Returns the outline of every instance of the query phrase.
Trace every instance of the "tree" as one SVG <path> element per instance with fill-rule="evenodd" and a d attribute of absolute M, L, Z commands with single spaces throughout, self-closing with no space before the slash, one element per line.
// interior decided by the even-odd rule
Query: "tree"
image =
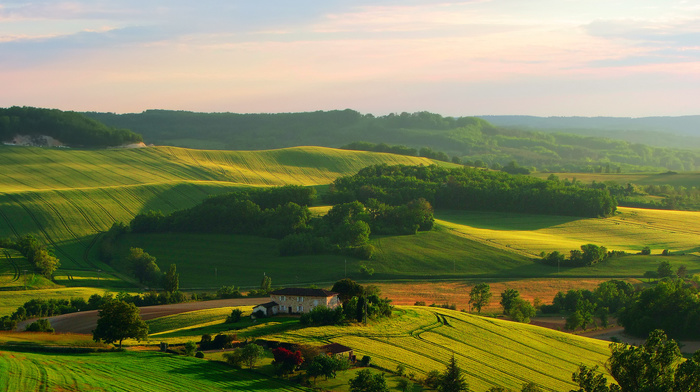
<path fill-rule="evenodd" d="M 363 292 L 363 287 L 354 281 L 348 278 L 337 281 L 332 287 L 331 291 L 339 294 L 339 298 L 344 304 L 348 302 L 351 298 L 361 296 Z"/>
<path fill-rule="evenodd" d="M 642 248 L 641 253 L 643 255 L 649 255 L 651 254 L 651 250 L 650 247 L 646 246 Z"/>
<path fill-rule="evenodd" d="M 657 268 L 657 277 L 661 279 L 674 276 L 674 273 L 672 268 L 669 262 L 667 261 L 662 261 Z"/>
<path fill-rule="evenodd" d="M 141 318 L 139 309 L 133 304 L 118 300 L 105 301 L 98 314 L 99 318 L 96 327 L 93 331 L 93 339 L 97 342 L 103 341 L 107 343 L 119 342 L 119 348 L 122 348 L 122 341 L 127 338 L 134 338 L 138 340 L 145 339 L 148 335 L 148 326 Z"/>
<path fill-rule="evenodd" d="M 56 257 L 51 254 L 44 248 L 39 248 L 33 253 L 33 257 L 32 259 L 35 266 L 44 277 L 50 279 L 55 271 L 60 267 L 60 261 Z"/>
<path fill-rule="evenodd" d="M 481 283 L 476 285 L 471 289 L 470 293 L 470 297 L 469 304 L 475 307 L 478 313 L 480 313 L 482 308 L 488 304 L 490 299 L 492 295 L 490 292 L 490 286 L 485 283 Z"/>
<path fill-rule="evenodd" d="M 240 349 L 240 356 L 242 363 L 246 364 L 249 368 L 253 368 L 258 360 L 262 357 L 264 353 L 264 349 L 260 346 L 253 343 L 249 343 Z"/>
<path fill-rule="evenodd" d="M 682 265 L 678 267 L 676 274 L 677 275 L 679 279 L 681 279 L 685 280 L 686 276 L 687 278 L 688 271 L 686 266 L 684 265 Z"/>
<path fill-rule="evenodd" d="M 695 352 L 692 358 L 680 364 L 676 370 L 673 391 L 676 392 L 683 392 L 700 391 L 700 350 Z"/>
<path fill-rule="evenodd" d="M 500 294 L 501 298 L 500 303 L 503 308 L 503 314 L 509 314 L 511 308 L 513 304 L 516 299 L 520 298 L 520 295 L 518 291 L 514 289 L 506 289 Z"/>
<path fill-rule="evenodd" d="M 272 282 L 271 278 L 267 275 L 264 275 L 261 284 L 261 291 L 268 293 L 272 290 Z"/>
<path fill-rule="evenodd" d="M 312 360 L 307 370 L 307 375 L 315 379 L 319 376 L 324 376 L 326 380 L 329 378 L 336 378 L 336 371 L 346 368 L 349 364 L 346 359 L 334 356 L 330 356 L 325 354 L 317 354 Z"/>
<path fill-rule="evenodd" d="M 521 392 L 544 392 L 544 390 L 534 382 L 529 382 L 525 384 L 524 384 L 522 388 L 521 387 Z"/>
<path fill-rule="evenodd" d="M 141 248 L 130 248 L 130 252 L 127 261 L 131 268 L 135 276 L 139 281 L 141 283 L 156 283 L 160 274 L 160 270 L 155 262 L 156 258 L 143 251 Z"/>
<path fill-rule="evenodd" d="M 25 328 L 25 331 L 32 332 L 53 332 L 55 331 L 50 322 L 48 319 L 39 319 L 29 325 Z"/>
<path fill-rule="evenodd" d="M 277 369 L 278 372 L 283 375 L 285 374 L 292 373 L 298 366 L 302 364 L 304 360 L 302 355 L 300 351 L 298 350 L 294 352 L 284 348 L 285 347 L 279 347 L 272 350 L 274 358 L 273 364 Z"/>
<path fill-rule="evenodd" d="M 681 357 L 678 346 L 674 340 L 668 338 L 662 330 L 653 330 L 643 345 L 638 347 L 619 343 L 612 343 L 610 346 L 612 353 L 605 367 L 620 386 L 622 392 L 673 392 L 674 372 L 674 365 Z"/>
<path fill-rule="evenodd" d="M 618 385 L 612 384 L 609 386 L 607 385 L 608 381 L 606 377 L 601 373 L 597 372 L 598 366 L 590 368 L 585 365 L 581 364 L 578 371 L 572 374 L 572 380 L 579 384 L 579 389 L 574 390 L 570 390 L 570 392 L 614 392 L 620 390 Z"/>
<path fill-rule="evenodd" d="M 440 392 L 456 392 L 469 391 L 469 386 L 461 373 L 461 369 L 457 365 L 454 355 L 453 355 L 445 370 L 441 376 L 436 389 Z"/>
<path fill-rule="evenodd" d="M 171 293 L 175 292 L 179 290 L 179 275 L 176 271 L 176 264 L 170 264 L 169 268 L 164 277 L 164 287 L 165 291 Z"/>
<path fill-rule="evenodd" d="M 408 389 L 410 385 L 409 381 L 405 378 L 399 378 L 397 381 L 397 383 L 396 388 L 403 392 L 406 392 Z"/>
<path fill-rule="evenodd" d="M 387 387 L 384 373 L 378 373 L 373 375 L 368 368 L 358 371 L 355 377 L 350 380 L 350 392 L 388 392 L 388 387 Z"/>
<path fill-rule="evenodd" d="M 520 298 L 517 298 L 512 304 L 510 310 L 508 314 L 513 321 L 525 323 L 529 323 L 531 318 L 536 315 L 536 310 L 534 306 L 528 301 Z"/>

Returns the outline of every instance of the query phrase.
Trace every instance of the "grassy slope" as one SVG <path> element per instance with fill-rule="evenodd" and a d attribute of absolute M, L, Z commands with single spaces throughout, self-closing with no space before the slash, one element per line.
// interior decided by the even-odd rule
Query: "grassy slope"
<path fill-rule="evenodd" d="M 482 391 L 494 385 L 500 385 L 517 390 L 527 381 L 533 381 L 550 390 L 558 391 L 571 389 L 571 374 L 580 363 L 602 365 L 609 355 L 607 343 L 533 326 L 494 319 L 485 318 L 448 310 L 416 307 L 399 308 L 399 317 L 365 326 L 327 327 L 316 327 L 290 331 L 269 337 L 288 341 L 321 344 L 328 342 L 336 342 L 352 347 L 359 356 L 370 355 L 373 363 L 387 369 L 394 370 L 398 363 L 403 363 L 408 371 L 421 376 L 433 369 L 441 371 L 451 356 L 455 356 L 473 390 Z"/>
<path fill-rule="evenodd" d="M 620 207 L 616 216 L 605 219 L 594 219 L 540 215 L 455 211 L 441 211 L 435 214 L 440 223 L 452 229 L 457 233 L 498 246 L 505 246 L 534 256 L 543 251 L 550 252 L 554 250 L 566 252 L 587 243 L 592 243 L 605 246 L 609 249 L 638 252 L 645 246 L 650 246 L 658 255 L 664 248 L 676 252 L 691 253 L 700 251 L 698 240 L 700 229 L 697 224 L 700 219 L 700 212 L 651 210 Z"/>
<path fill-rule="evenodd" d="M 302 391 L 306 389 L 247 370 L 235 370 L 228 366 L 190 357 L 176 356 L 154 352 L 129 352 L 90 354 L 49 354 L 0 352 L 0 373 L 14 376 L 0 378 L 0 390 L 21 391 L 100 390 L 181 391 L 185 385 L 188 391 L 219 391 L 242 390 L 287 391 Z"/>
<path fill-rule="evenodd" d="M 172 316 L 149 321 L 155 325 L 166 325 L 171 331 L 164 331 L 152 339 L 174 343 L 180 343 L 190 340 L 196 341 L 204 333 L 214 334 L 226 331 L 237 334 L 238 339 L 255 337 L 316 345 L 337 342 L 353 348 L 358 358 L 368 354 L 375 365 L 393 371 L 399 363 L 404 363 L 407 371 L 422 377 L 430 370 L 442 370 L 449 359 L 454 353 L 473 390 L 482 391 L 498 384 L 518 391 L 524 382 L 533 381 L 550 390 L 559 391 L 571 389 L 570 376 L 579 364 L 602 365 L 609 355 L 606 342 L 577 336 L 539 327 L 437 308 L 417 307 L 398 307 L 393 318 L 361 325 L 314 327 L 302 328 L 297 319 L 281 317 L 266 319 L 254 324 L 247 318 L 236 324 L 221 324 L 226 315 L 191 312 L 179 315 L 176 321 Z M 200 325 L 196 320 L 208 319 L 208 325 Z"/>
<path fill-rule="evenodd" d="M 376 163 L 428 164 L 433 162 L 422 158 L 338 150 L 316 147 L 302 147 L 280 150 L 258 151 L 203 151 L 166 147 L 125 150 L 63 150 L 0 146 L 0 212 L 0 236 L 32 234 L 55 247 L 65 270 L 93 270 L 106 267 L 95 262 L 91 250 L 95 242 L 95 234 L 109 228 L 115 221 L 128 221 L 137 213 L 153 209 L 166 213 L 194 205 L 209 195 L 227 192 L 246 186 L 264 186 L 289 184 L 316 185 L 327 184 L 339 176 L 352 174 L 361 168 Z"/>

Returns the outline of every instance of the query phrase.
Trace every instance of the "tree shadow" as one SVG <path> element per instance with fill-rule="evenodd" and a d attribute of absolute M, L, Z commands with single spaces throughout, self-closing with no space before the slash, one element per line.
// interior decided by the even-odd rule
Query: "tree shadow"
<path fill-rule="evenodd" d="M 252 370 L 242 369 L 236 369 L 224 364 L 204 360 L 200 360 L 195 363 L 190 362 L 182 366 L 176 367 L 168 371 L 168 373 L 187 375 L 191 376 L 195 379 L 210 381 L 222 387 L 222 389 L 256 391 L 267 391 L 278 388 L 283 389 L 297 385 L 291 383 L 269 377 L 261 373 Z"/>
<path fill-rule="evenodd" d="M 557 226 L 589 218 L 555 215 L 542 215 L 508 212 L 492 212 L 459 210 L 440 210 L 435 212 L 435 218 L 448 222 L 476 228 L 483 229 L 506 231 L 528 231 Z"/>

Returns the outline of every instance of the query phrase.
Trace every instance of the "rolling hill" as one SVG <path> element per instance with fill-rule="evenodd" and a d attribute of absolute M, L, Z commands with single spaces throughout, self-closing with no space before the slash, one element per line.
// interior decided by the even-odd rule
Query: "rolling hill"
<path fill-rule="evenodd" d="M 210 195 L 229 192 L 242 187 L 294 184 L 313 186 L 326 185 L 339 176 L 351 174 L 368 165 L 380 163 L 429 164 L 434 162 L 424 158 L 329 149 L 320 147 L 303 147 L 264 151 L 202 151 L 168 147 L 162 147 L 120 150 L 74 150 L 0 146 L 0 237 L 32 234 L 45 243 L 55 248 L 67 280 L 80 273 L 84 279 L 90 270 L 95 280 L 97 269 L 112 271 L 109 267 L 95 261 L 94 248 L 98 233 L 105 231 L 116 221 L 127 222 L 140 212 L 159 210 L 165 213 L 193 206 Z"/>

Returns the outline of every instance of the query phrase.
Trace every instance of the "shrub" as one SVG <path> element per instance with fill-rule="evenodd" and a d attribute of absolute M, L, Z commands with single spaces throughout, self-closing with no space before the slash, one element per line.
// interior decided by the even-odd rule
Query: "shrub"
<path fill-rule="evenodd" d="M 644 255 L 650 255 L 651 253 L 651 251 L 650 247 L 646 246 L 643 249 L 642 247 L 641 254 Z"/>
<path fill-rule="evenodd" d="M 235 323 L 241 320 L 242 314 L 243 312 L 239 309 L 233 309 L 231 313 L 232 314 L 228 316 L 226 320 L 226 323 Z"/>
<path fill-rule="evenodd" d="M 371 277 L 374 273 L 374 269 L 370 267 L 363 265 L 361 265 L 359 269 L 360 270 L 360 274 L 364 277 L 367 278 Z"/>
<path fill-rule="evenodd" d="M 360 366 L 364 367 L 369 366 L 371 361 L 371 357 L 366 355 L 364 356 L 363 356 L 360 362 Z"/>
<path fill-rule="evenodd" d="M 51 325 L 48 319 L 39 319 L 26 327 L 25 331 L 32 332 L 55 332 L 54 328 Z"/>
<path fill-rule="evenodd" d="M 204 353 L 201 351 L 197 351 L 195 355 L 196 358 L 204 358 Z"/>
<path fill-rule="evenodd" d="M 184 354 L 187 356 L 193 356 L 195 353 L 197 347 L 196 343 L 192 341 L 188 341 L 184 346 Z"/>
<path fill-rule="evenodd" d="M 301 325 L 314 325 L 318 326 L 323 325 L 336 325 L 342 323 L 345 317 L 342 306 L 334 309 L 331 309 L 324 306 L 317 306 L 309 312 L 304 314 L 300 318 Z"/>

